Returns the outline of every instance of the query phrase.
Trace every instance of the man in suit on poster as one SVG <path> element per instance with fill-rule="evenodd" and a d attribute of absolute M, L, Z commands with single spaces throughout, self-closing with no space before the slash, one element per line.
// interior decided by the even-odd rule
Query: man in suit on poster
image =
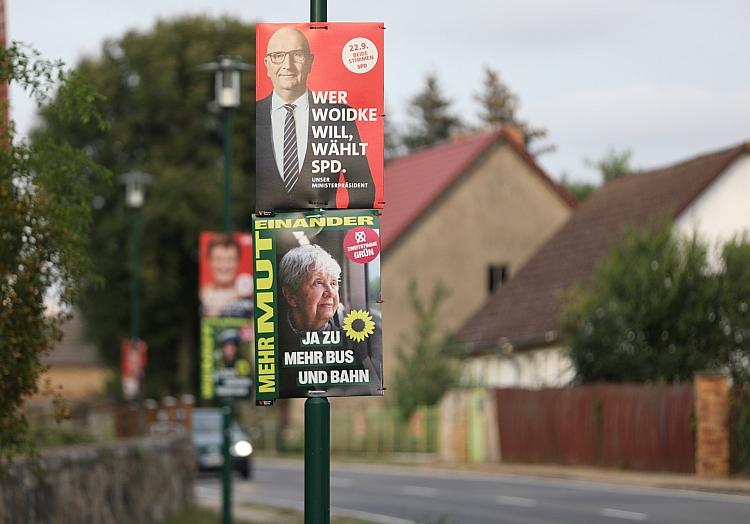
<path fill-rule="evenodd" d="M 269 38 L 264 63 L 273 86 L 273 92 L 256 103 L 257 136 L 256 141 L 257 173 L 256 209 L 266 211 L 300 208 L 335 208 L 342 190 L 346 188 L 349 208 L 371 208 L 374 204 L 375 189 L 366 155 L 366 145 L 361 143 L 356 123 L 352 121 L 314 121 L 316 109 L 349 109 L 344 103 L 317 103 L 307 88 L 307 78 L 311 71 L 314 59 L 307 39 L 301 31 L 291 27 L 282 27 Z M 345 149 L 349 154 L 316 155 L 313 144 L 335 143 Z M 318 132 L 326 127 L 351 137 L 351 140 L 333 138 Z M 330 170 L 322 171 L 325 160 L 331 161 Z M 346 187 L 340 185 L 342 174 Z"/>

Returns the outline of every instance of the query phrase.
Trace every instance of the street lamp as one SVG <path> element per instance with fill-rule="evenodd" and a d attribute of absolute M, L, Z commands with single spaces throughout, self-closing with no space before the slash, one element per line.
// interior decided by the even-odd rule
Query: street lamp
<path fill-rule="evenodd" d="M 140 240 L 140 210 L 145 200 L 145 188 L 152 180 L 151 175 L 138 171 L 131 171 L 119 177 L 120 182 L 124 184 L 126 192 L 125 197 L 126 206 L 132 208 L 130 252 L 130 273 L 131 277 L 130 288 L 130 326 L 129 335 L 132 348 L 139 347 L 140 314 L 139 307 L 139 262 Z M 142 368 L 138 377 L 138 388 L 139 400 L 143 392 L 142 382 L 143 378 Z M 139 430 L 143 432 L 143 419 L 141 409 L 139 407 Z"/>
<path fill-rule="evenodd" d="M 200 70 L 214 72 L 215 80 L 215 103 L 222 108 L 223 118 L 223 137 L 224 171 L 225 178 L 223 198 L 224 230 L 227 234 L 232 232 L 232 218 L 231 206 L 232 184 L 232 146 L 233 130 L 232 126 L 233 110 L 240 105 L 240 72 L 254 70 L 254 66 L 242 62 L 237 58 L 219 56 L 217 61 L 200 66 Z M 223 510 L 222 523 L 231 524 L 232 520 L 231 506 L 232 502 L 232 457 L 230 453 L 232 417 L 233 407 L 231 398 L 224 398 L 222 409 L 222 426 L 223 440 L 222 447 L 223 463 L 222 474 Z"/>
<path fill-rule="evenodd" d="M 218 105 L 223 108 L 237 108 L 240 104 L 240 72 L 253 70 L 254 66 L 242 62 L 238 58 L 219 56 L 217 61 L 203 66 L 204 70 L 215 72 L 215 100 Z"/>
<path fill-rule="evenodd" d="M 135 208 L 139 208 L 143 205 L 145 194 L 145 187 L 151 183 L 152 179 L 151 175 L 138 171 L 132 171 L 120 176 L 120 181 L 126 186 L 126 203 L 128 207 Z"/>
<path fill-rule="evenodd" d="M 202 65 L 198 68 L 203 71 L 214 72 L 215 94 L 215 102 L 223 111 L 223 143 L 225 184 L 223 197 L 224 225 L 224 230 L 228 233 L 232 231 L 231 212 L 232 172 L 232 145 L 233 131 L 232 126 L 233 110 L 239 106 L 241 97 L 240 84 L 240 72 L 254 70 L 254 66 L 243 62 L 238 58 L 219 56 L 217 61 Z"/>
<path fill-rule="evenodd" d="M 126 192 L 126 205 L 133 210 L 131 222 L 130 271 L 131 275 L 130 312 L 130 337 L 134 342 L 138 339 L 139 331 L 139 309 L 138 305 L 139 295 L 139 277 L 138 273 L 140 242 L 140 210 L 145 200 L 145 188 L 152 180 L 151 175 L 138 171 L 132 171 L 118 177 L 125 186 Z"/>

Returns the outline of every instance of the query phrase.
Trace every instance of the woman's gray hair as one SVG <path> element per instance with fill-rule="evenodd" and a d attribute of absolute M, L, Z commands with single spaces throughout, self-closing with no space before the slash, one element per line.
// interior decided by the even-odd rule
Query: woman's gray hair
<path fill-rule="evenodd" d="M 337 261 L 326 251 L 322 247 L 312 244 L 292 248 L 282 258 L 279 265 L 279 278 L 281 285 L 287 287 L 292 293 L 297 294 L 301 287 L 305 277 L 308 271 L 319 271 L 339 278 L 341 274 L 341 268 Z"/>

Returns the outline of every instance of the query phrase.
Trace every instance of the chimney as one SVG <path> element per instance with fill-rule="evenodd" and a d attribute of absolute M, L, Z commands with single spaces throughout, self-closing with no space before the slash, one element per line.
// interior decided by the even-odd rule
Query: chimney
<path fill-rule="evenodd" d="M 511 141 L 517 146 L 523 149 L 527 148 L 526 147 L 525 142 L 525 137 L 524 132 L 522 128 L 516 125 L 504 125 L 502 129 L 503 129 L 503 133 L 507 140 Z"/>

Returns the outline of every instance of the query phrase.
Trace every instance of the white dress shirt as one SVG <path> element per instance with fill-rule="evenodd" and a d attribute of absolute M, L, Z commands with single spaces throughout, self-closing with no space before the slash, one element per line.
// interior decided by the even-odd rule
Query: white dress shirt
<path fill-rule="evenodd" d="M 286 104 L 274 91 L 272 95 L 271 106 L 271 114 L 274 154 L 279 174 L 282 179 L 284 175 L 283 163 L 283 155 L 284 127 L 287 111 L 283 106 Z M 298 159 L 298 165 L 301 170 L 305 157 L 307 148 L 308 132 L 309 110 L 308 94 L 307 90 L 299 98 L 292 102 L 295 106 L 294 113 L 296 132 Z"/>

